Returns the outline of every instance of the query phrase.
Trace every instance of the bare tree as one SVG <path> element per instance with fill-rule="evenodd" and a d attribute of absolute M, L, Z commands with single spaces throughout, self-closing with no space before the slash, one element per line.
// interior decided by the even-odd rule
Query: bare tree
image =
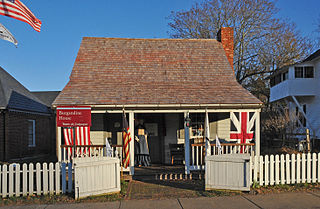
<path fill-rule="evenodd" d="M 273 1 L 267 0 L 205 0 L 200 4 L 196 4 L 188 11 L 171 12 L 169 26 L 171 30 L 169 33 L 172 38 L 194 38 L 215 39 L 218 31 L 221 27 L 233 27 L 235 32 L 234 39 L 234 68 L 236 77 L 239 83 L 248 88 L 255 88 L 253 85 L 257 80 L 264 81 L 267 74 L 286 65 L 292 64 L 306 57 L 313 49 L 313 44 L 307 37 L 303 37 L 296 29 L 296 26 L 288 20 L 281 20 L 275 17 L 278 11 Z M 264 90 L 268 88 L 265 83 Z M 263 90 L 255 89 L 258 92 Z"/>

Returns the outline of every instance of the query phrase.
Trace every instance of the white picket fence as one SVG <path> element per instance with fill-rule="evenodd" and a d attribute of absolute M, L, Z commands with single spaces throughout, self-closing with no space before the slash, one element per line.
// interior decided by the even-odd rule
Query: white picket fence
<path fill-rule="evenodd" d="M 251 156 L 251 164 L 250 162 L 251 171 L 250 180 L 251 184 L 258 182 L 260 186 L 265 185 L 292 184 L 301 183 L 313 183 L 320 182 L 320 153 L 306 154 L 293 154 L 279 155 Z"/>
<path fill-rule="evenodd" d="M 202 142 L 202 144 L 191 144 L 190 168 L 190 170 L 201 170 L 205 169 L 205 146 Z M 241 144 L 231 143 L 224 143 L 222 144 L 221 145 L 221 154 L 235 154 L 239 153 L 248 154 L 254 155 L 254 143 L 245 143 Z M 218 150 L 215 144 L 211 144 L 210 148 L 211 150 L 210 151 L 211 155 L 218 155 Z"/>
<path fill-rule="evenodd" d="M 49 163 L 49 167 L 47 163 L 42 164 L 38 163 L 35 164 L 31 163 L 29 165 L 23 163 L 21 167 L 20 164 L 16 164 L 4 165 L 0 166 L 0 194 L 3 198 L 15 196 L 20 196 L 45 195 L 50 194 L 50 195 L 63 193 L 72 192 L 73 188 L 72 175 L 72 163 Z"/>

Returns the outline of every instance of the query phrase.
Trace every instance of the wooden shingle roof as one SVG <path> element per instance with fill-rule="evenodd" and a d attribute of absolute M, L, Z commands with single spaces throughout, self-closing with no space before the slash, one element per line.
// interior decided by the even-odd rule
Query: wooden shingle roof
<path fill-rule="evenodd" d="M 136 39 L 114 38 L 100 38 L 84 37 L 82 42 L 68 83 L 53 103 L 54 106 L 61 105 L 146 105 L 195 104 L 262 104 L 259 100 L 237 83 L 233 71 L 230 66 L 221 43 L 212 39 Z"/>

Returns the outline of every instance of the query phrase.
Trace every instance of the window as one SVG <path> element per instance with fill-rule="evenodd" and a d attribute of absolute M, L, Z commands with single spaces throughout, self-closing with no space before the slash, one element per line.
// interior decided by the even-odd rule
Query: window
<path fill-rule="evenodd" d="M 28 120 L 28 146 L 30 147 L 34 147 L 36 146 L 35 141 L 35 120 Z"/>
<path fill-rule="evenodd" d="M 314 70 L 313 66 L 307 66 L 303 67 L 295 67 L 295 78 L 314 78 Z"/>
<path fill-rule="evenodd" d="M 279 84 L 281 81 L 281 74 L 279 74 L 275 76 L 275 85 Z"/>
<path fill-rule="evenodd" d="M 295 67 L 295 78 L 303 78 L 303 67 Z"/>
<path fill-rule="evenodd" d="M 270 79 L 270 83 L 271 87 L 272 87 L 286 80 L 288 80 L 288 71 L 284 71 L 286 72 L 280 73 L 276 75 L 271 78 Z"/>
<path fill-rule="evenodd" d="M 304 67 L 305 75 L 304 77 L 307 78 L 314 78 L 314 70 L 312 66 L 307 66 L 309 67 Z"/>
<path fill-rule="evenodd" d="M 275 78 L 273 76 L 270 80 L 270 83 L 271 87 L 275 86 Z"/>
<path fill-rule="evenodd" d="M 288 80 L 288 70 L 286 73 L 285 71 L 282 75 L 282 81 Z"/>

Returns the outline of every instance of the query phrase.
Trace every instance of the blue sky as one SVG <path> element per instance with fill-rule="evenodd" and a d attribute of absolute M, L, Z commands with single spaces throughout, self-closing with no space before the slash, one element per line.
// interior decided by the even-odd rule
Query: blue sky
<path fill-rule="evenodd" d="M 101 37 L 157 38 L 168 38 L 168 18 L 171 11 L 185 10 L 189 9 L 196 0 L 80 0 L 67 0 L 63 1 L 41 0 L 21 0 L 42 22 L 41 32 L 39 33 L 33 30 L 28 24 L 8 17 L 0 16 L 0 23 L 7 27 L 19 42 L 18 49 L 11 43 L 6 41 L 0 40 L 0 66 L 1 66 L 31 91 L 46 90 L 62 90 L 69 78 L 77 52 L 79 48 L 82 37 L 88 36 Z M 299 30 L 306 35 L 314 36 L 313 32 L 316 27 L 316 22 L 320 14 L 320 0 L 278 0 L 276 5 L 280 10 L 278 15 L 291 20 L 297 24 Z"/>

